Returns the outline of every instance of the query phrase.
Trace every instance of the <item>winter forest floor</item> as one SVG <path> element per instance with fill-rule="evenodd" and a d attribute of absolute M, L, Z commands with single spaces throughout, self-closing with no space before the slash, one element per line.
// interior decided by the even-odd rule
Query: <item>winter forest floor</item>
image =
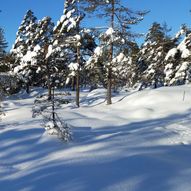
<path fill-rule="evenodd" d="M 40 93 L 39 89 L 33 90 L 30 95 L 26 95 L 22 92 L 14 96 L 9 97 L 2 103 L 6 116 L 3 117 L 0 126 L 0 190 L 5 191 L 120 191 L 191 191 L 191 149 L 191 86 L 186 85 L 177 87 L 165 87 L 154 90 L 146 90 L 139 92 L 133 92 L 129 93 L 123 92 L 116 94 L 113 98 L 113 104 L 109 106 L 105 104 L 105 92 L 102 88 L 91 92 L 82 92 L 81 104 L 81 108 L 75 108 L 73 103 L 65 104 L 58 111 L 59 115 L 72 127 L 73 139 L 70 143 L 64 143 L 53 136 L 47 135 L 42 125 L 42 117 L 32 118 L 32 108 L 35 97 Z"/>

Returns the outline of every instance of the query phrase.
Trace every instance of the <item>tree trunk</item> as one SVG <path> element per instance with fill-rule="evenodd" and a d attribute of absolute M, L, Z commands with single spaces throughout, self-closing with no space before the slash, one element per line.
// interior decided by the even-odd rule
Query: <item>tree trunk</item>
<path fill-rule="evenodd" d="M 111 97 L 112 95 L 111 94 L 112 80 L 111 78 L 112 74 L 112 70 L 111 66 L 109 66 L 108 71 L 107 87 L 107 103 L 108 105 L 112 104 Z"/>
<path fill-rule="evenodd" d="M 111 99 L 112 95 L 111 91 L 112 87 L 112 68 L 113 52 L 113 42 L 111 42 L 110 49 L 110 64 L 108 68 L 107 83 L 107 103 L 108 105 L 112 104 L 112 100 Z M 111 27 L 113 30 L 114 26 L 114 17 L 115 9 L 114 2 L 115 4 L 114 0 L 112 0 L 111 4 L 112 8 L 111 17 Z"/>
<path fill-rule="evenodd" d="M 79 72 L 80 62 L 80 48 L 77 44 L 77 60 L 78 68 L 76 72 L 76 103 L 77 107 L 80 107 L 80 101 L 79 103 L 80 93 L 80 76 Z"/>
<path fill-rule="evenodd" d="M 48 100 L 51 100 L 52 95 L 51 92 L 51 87 L 50 76 L 50 72 L 48 71 L 47 74 L 47 79 L 48 93 Z M 49 70 L 50 69 L 46 69 L 48 70 Z"/>
<path fill-rule="evenodd" d="M 52 118 L 54 125 L 56 124 L 55 111 L 55 104 L 54 95 L 55 91 L 54 93 L 54 88 L 53 86 L 52 93 Z"/>
<path fill-rule="evenodd" d="M 46 75 L 47 81 L 48 95 L 48 100 L 51 100 L 51 96 L 52 98 L 51 93 L 51 89 L 50 74 L 50 70 L 48 60 L 48 58 L 46 58 L 47 52 L 48 54 L 48 45 L 46 44 L 44 48 L 44 55 L 46 70 Z"/>
<path fill-rule="evenodd" d="M 26 93 L 29 94 L 30 92 L 30 86 L 28 81 L 26 84 Z"/>
<path fill-rule="evenodd" d="M 71 89 L 73 91 L 75 91 L 75 76 L 72 76 Z"/>

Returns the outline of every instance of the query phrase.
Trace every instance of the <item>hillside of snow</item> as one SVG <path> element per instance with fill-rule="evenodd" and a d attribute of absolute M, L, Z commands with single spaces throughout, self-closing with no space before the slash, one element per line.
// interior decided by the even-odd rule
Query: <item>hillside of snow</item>
<path fill-rule="evenodd" d="M 32 118 L 32 108 L 35 97 L 41 93 L 40 89 L 33 89 L 29 96 L 22 92 L 16 95 L 7 98 L 3 101 L 2 105 L 6 114 L 2 119 L 0 126 L 0 190 L 5 191 L 115 191 L 190 191 L 191 185 L 191 166 L 190 162 L 191 158 L 191 86 L 189 85 L 174 87 L 165 87 L 153 90 L 146 90 L 138 92 L 121 92 L 113 97 L 113 105 L 106 105 L 105 98 L 105 90 L 99 89 L 89 92 L 82 92 L 81 97 L 81 108 L 76 108 L 73 103 L 66 104 L 57 110 L 58 114 L 66 123 L 70 125 L 73 133 L 73 140 L 68 143 L 64 143 L 55 137 L 47 134 L 42 126 L 42 117 Z"/>

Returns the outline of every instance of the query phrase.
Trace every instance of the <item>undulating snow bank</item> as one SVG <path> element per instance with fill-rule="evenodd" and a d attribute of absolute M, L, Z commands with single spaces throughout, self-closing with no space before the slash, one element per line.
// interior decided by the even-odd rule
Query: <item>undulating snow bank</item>
<path fill-rule="evenodd" d="M 31 112 L 34 98 L 44 91 L 38 89 L 33 91 L 28 97 L 23 92 L 4 101 L 3 104 L 6 115 L 1 122 L 0 127 L 0 188 L 4 191 L 40 191 L 44 190 L 53 191 L 130 191 L 181 191 L 179 190 L 189 191 L 191 187 L 191 167 L 190 163 L 191 153 L 191 115 L 190 111 L 191 107 L 191 86 L 187 86 L 171 87 L 166 87 L 153 90 L 146 90 L 139 92 L 124 92 L 115 95 L 112 105 L 108 106 L 105 101 L 105 90 L 99 89 L 89 93 L 85 92 L 82 93 L 81 106 L 78 110 L 72 103 L 63 106 L 63 108 L 58 110 L 59 115 L 72 127 L 74 140 L 68 144 L 64 144 L 55 137 L 47 135 L 41 125 L 42 121 L 40 117 L 34 119 Z"/>

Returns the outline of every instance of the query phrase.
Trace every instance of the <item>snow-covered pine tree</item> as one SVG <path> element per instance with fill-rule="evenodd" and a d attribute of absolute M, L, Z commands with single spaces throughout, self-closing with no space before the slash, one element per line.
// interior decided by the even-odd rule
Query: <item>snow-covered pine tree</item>
<path fill-rule="evenodd" d="M 11 52 L 16 57 L 16 61 L 15 65 L 19 63 L 21 58 L 25 55 L 28 49 L 28 48 L 32 43 L 34 39 L 34 37 L 36 33 L 37 22 L 37 18 L 35 17 L 33 12 L 30 10 L 29 9 L 23 19 L 16 35 L 16 39 L 15 42 L 12 47 Z"/>
<path fill-rule="evenodd" d="M 76 104 L 79 108 L 79 70 L 81 62 L 80 51 L 81 42 L 80 29 L 80 23 L 82 19 L 83 19 L 85 15 L 81 12 L 79 11 L 78 6 L 78 0 L 66 0 L 64 5 L 64 9 L 63 14 L 60 19 L 60 20 L 54 30 L 56 40 L 55 41 L 56 47 L 57 45 L 56 50 L 53 51 L 56 52 L 59 57 L 58 59 L 63 58 L 63 62 L 67 65 L 70 65 L 70 68 L 74 68 L 72 73 L 76 80 Z M 58 46 L 60 47 L 58 50 Z"/>
<path fill-rule="evenodd" d="M 6 52 L 6 49 L 8 45 L 4 36 L 4 31 L 0 26 L 0 72 L 4 72 L 8 70 L 9 68 L 7 61 L 8 56 Z"/>
<path fill-rule="evenodd" d="M 54 35 L 55 41 L 54 39 L 53 49 L 52 53 L 55 54 L 56 58 L 58 62 L 61 61 L 61 63 L 67 66 L 68 66 L 68 77 L 66 81 L 68 83 L 70 78 L 72 78 L 75 83 L 76 91 L 76 103 L 77 107 L 79 107 L 79 103 L 80 81 L 80 72 L 82 65 L 84 61 L 83 56 L 87 56 L 88 52 L 92 50 L 95 45 L 94 41 L 90 33 L 86 30 L 81 28 L 80 24 L 85 15 L 84 13 L 79 10 L 78 4 L 78 0 L 66 0 L 64 9 L 63 14 L 60 19 L 60 20 L 54 30 Z"/>
<path fill-rule="evenodd" d="M 113 74 L 112 85 L 114 90 L 117 90 L 117 88 L 127 86 L 125 87 L 130 87 L 134 84 L 135 78 L 135 73 L 137 60 L 137 56 L 139 49 L 139 48 L 136 42 L 132 41 L 128 41 L 124 40 L 124 38 L 117 34 L 116 35 L 116 40 L 114 45 L 117 47 L 115 49 L 116 53 L 114 58 L 113 56 L 112 65 L 112 76 Z M 86 66 L 89 70 L 89 74 L 91 75 L 89 79 L 94 82 L 91 84 L 96 87 L 96 84 L 100 84 L 105 87 L 106 87 L 107 81 L 107 66 L 109 54 L 108 48 L 102 38 L 104 36 L 100 36 L 100 44 L 95 50 L 93 54 L 89 59 L 86 64 Z"/>
<path fill-rule="evenodd" d="M 176 85 L 183 84 L 190 81 L 189 79 L 190 73 L 189 69 L 190 51 L 190 30 L 186 25 L 182 25 L 180 31 L 175 35 L 174 40 L 174 41 L 176 44 L 174 47 L 169 50 L 165 58 L 165 71 L 164 69 L 165 77 L 165 85 Z"/>
<path fill-rule="evenodd" d="M 140 67 L 142 71 L 142 75 L 139 71 L 140 76 L 141 88 L 151 87 L 156 88 L 163 85 L 164 83 L 164 67 L 165 67 L 164 63 L 164 59 L 167 53 L 174 45 L 174 40 L 171 39 L 167 34 L 168 29 L 167 29 L 166 25 L 162 26 L 158 23 L 154 22 L 149 30 L 148 34 L 146 36 L 145 42 L 142 47 L 140 52 L 139 63 L 141 65 L 146 68 L 145 69 L 144 71 L 142 70 L 144 68 Z"/>
<path fill-rule="evenodd" d="M 4 70 L 6 66 L 5 59 L 6 53 L 7 43 L 4 36 L 4 31 L 0 26 L 0 72 L 4 72 Z M 3 92 L 3 86 L 1 86 L 0 89 L 0 115 L 4 114 L 3 113 L 1 103 L 4 95 L 3 94 L 4 90 Z"/>
<path fill-rule="evenodd" d="M 95 40 L 94 31 L 93 31 L 89 29 L 80 27 L 81 43 L 80 49 L 81 59 L 82 63 L 80 67 L 80 82 L 81 86 L 86 86 L 91 84 L 90 80 L 91 72 L 86 66 L 86 62 L 88 59 L 92 54 L 97 45 L 96 46 Z"/>
<path fill-rule="evenodd" d="M 50 52 L 52 48 L 53 37 L 53 33 L 54 23 L 52 22 L 50 17 L 44 17 L 43 19 L 38 22 L 38 25 L 36 33 L 34 40 L 35 44 L 35 48 L 38 48 L 39 50 L 36 54 L 36 59 L 38 64 L 36 66 L 36 75 L 38 75 L 38 81 L 35 83 L 42 85 L 46 85 L 48 88 L 49 99 L 51 99 L 51 74 L 54 74 L 57 70 L 56 62 L 55 64 L 53 59 L 52 61 L 53 58 L 50 57 Z"/>
<path fill-rule="evenodd" d="M 165 76 L 164 85 L 168 86 L 173 84 L 173 80 L 176 72 L 176 69 L 179 64 L 181 57 L 181 52 L 176 48 L 178 47 L 173 47 L 175 48 L 170 49 L 165 58 L 165 67 L 164 72 Z"/>
<path fill-rule="evenodd" d="M 0 60 L 2 60 L 6 53 L 7 43 L 4 36 L 4 31 L 0 26 Z"/>
<path fill-rule="evenodd" d="M 29 92 L 29 87 L 33 80 L 32 77 L 33 72 L 34 74 L 34 67 L 33 67 L 36 63 L 36 59 L 32 59 L 37 55 L 32 53 L 34 49 L 35 44 L 34 43 L 37 27 L 37 19 L 34 15 L 34 13 L 30 10 L 29 10 L 24 17 L 24 18 L 19 28 L 16 36 L 16 40 L 11 50 L 11 53 L 15 59 L 15 61 L 12 66 L 13 73 L 17 74 L 21 79 L 25 85 L 26 87 L 26 91 Z"/>
<path fill-rule="evenodd" d="M 107 57 L 108 57 L 107 52 L 105 52 L 103 51 L 101 46 L 97 46 L 90 57 L 88 59 L 86 62 L 85 67 L 88 72 L 87 73 L 88 80 L 88 84 L 90 87 L 90 91 L 98 87 L 99 85 L 105 87 L 106 89 L 106 78 L 105 73 L 106 75 L 106 69 L 104 65 L 104 62 Z"/>
<path fill-rule="evenodd" d="M 115 66 L 113 72 L 115 81 L 114 81 L 116 85 L 114 86 L 121 87 L 132 88 L 135 83 L 136 79 L 136 73 L 138 56 L 137 56 L 139 51 L 139 47 L 137 43 L 133 41 L 129 41 L 127 47 L 123 47 L 122 50 L 124 50 L 120 52 L 118 56 L 113 59 L 113 65 Z"/>
<path fill-rule="evenodd" d="M 176 36 L 180 36 L 184 34 L 185 36 L 181 42 L 175 47 L 169 51 L 167 55 L 165 61 L 166 59 L 165 74 L 166 74 L 165 79 L 166 85 L 180 85 L 191 82 L 191 40 L 190 42 L 191 36 L 191 32 L 187 27 L 183 26 Z"/>
<path fill-rule="evenodd" d="M 91 12 L 98 11 L 98 16 L 100 16 L 108 19 L 109 21 L 109 28 L 101 35 L 102 41 L 100 42 L 104 43 L 100 45 L 100 49 L 101 49 L 108 52 L 107 62 L 106 60 L 105 65 L 107 68 L 107 104 L 111 104 L 112 103 L 111 98 L 111 93 L 113 77 L 113 71 L 112 73 L 113 64 L 112 62 L 114 58 L 120 54 L 120 52 L 116 51 L 116 47 L 120 44 L 125 44 L 126 42 L 125 41 L 127 36 L 131 36 L 129 31 L 130 27 L 130 25 L 136 24 L 142 20 L 143 20 L 143 16 L 148 12 L 144 11 L 138 11 L 134 12 L 124 5 L 122 4 L 120 0 L 102 0 L 104 1 L 97 0 L 91 1 L 93 0 L 81 0 L 82 6 L 86 8 L 84 9 L 88 12 Z"/>

